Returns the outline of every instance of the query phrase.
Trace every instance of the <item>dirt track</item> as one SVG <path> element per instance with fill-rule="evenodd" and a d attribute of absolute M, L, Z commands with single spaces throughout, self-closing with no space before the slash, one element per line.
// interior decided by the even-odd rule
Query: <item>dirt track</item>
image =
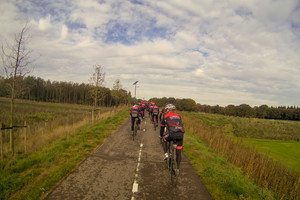
<path fill-rule="evenodd" d="M 206 200 L 213 199 L 196 174 L 186 157 L 183 154 L 180 176 L 176 187 L 170 186 L 170 177 L 163 160 L 163 151 L 159 139 L 159 129 L 155 131 L 148 117 L 142 121 L 141 128 L 135 141 L 132 140 L 130 128 L 130 120 L 128 120 L 84 161 L 80 165 L 77 169 L 62 181 L 45 199 L 109 199 L 117 200 L 134 199 L 142 199 L 146 200 L 159 199 L 165 200 L 170 199 Z"/>

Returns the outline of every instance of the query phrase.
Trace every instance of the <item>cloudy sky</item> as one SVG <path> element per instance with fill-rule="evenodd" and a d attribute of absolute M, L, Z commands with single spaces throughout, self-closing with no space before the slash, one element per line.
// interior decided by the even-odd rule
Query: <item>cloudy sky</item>
<path fill-rule="evenodd" d="M 271 106 L 288 105 L 300 105 L 300 0 L 251 0 L 247 1 L 233 0 L 101 0 L 0 0 L 0 43 L 13 39 L 15 33 L 19 32 L 26 22 L 30 25 L 31 40 L 28 46 L 38 58 L 35 62 L 35 67 L 31 75 L 53 81 L 70 81 L 80 83 L 87 83 L 95 65 L 102 65 L 106 74 L 105 81 L 105 86 L 111 89 L 115 80 L 120 79 L 123 87 L 134 95 L 134 88 L 133 83 L 138 80 L 137 97 L 147 99 L 154 97 L 192 98 L 198 103 L 202 104 L 226 106 L 230 104 L 239 105 L 245 103 L 255 107 L 264 104 Z"/>

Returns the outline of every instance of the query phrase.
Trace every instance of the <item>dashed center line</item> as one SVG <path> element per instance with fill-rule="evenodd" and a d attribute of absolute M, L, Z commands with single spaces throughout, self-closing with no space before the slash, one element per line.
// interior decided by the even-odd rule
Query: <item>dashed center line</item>
<path fill-rule="evenodd" d="M 141 160 L 142 152 L 143 145 L 141 142 L 140 147 L 138 159 L 138 161 L 136 169 L 135 177 L 132 189 L 132 195 L 131 200 L 135 200 L 134 194 L 138 193 L 138 181 L 137 183 L 138 173 L 139 169 Z"/>

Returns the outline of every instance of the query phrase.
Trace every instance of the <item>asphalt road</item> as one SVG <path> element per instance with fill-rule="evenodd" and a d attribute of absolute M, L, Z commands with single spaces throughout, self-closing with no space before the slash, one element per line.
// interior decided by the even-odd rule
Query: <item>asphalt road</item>
<path fill-rule="evenodd" d="M 176 187 L 171 185 L 170 176 L 163 160 L 163 150 L 159 140 L 159 128 L 155 132 L 149 118 L 142 120 L 141 128 L 135 140 L 132 140 L 130 126 L 130 118 L 85 160 L 79 166 L 75 171 L 68 176 L 55 188 L 49 194 L 45 199 L 49 200 L 56 199 L 72 200 L 77 199 L 107 199 L 118 200 L 137 199 L 150 200 L 155 199 L 170 200 L 168 199 L 185 200 L 208 200 L 213 199 L 195 172 L 195 171 L 183 153 L 180 175 L 178 179 L 178 183 Z"/>

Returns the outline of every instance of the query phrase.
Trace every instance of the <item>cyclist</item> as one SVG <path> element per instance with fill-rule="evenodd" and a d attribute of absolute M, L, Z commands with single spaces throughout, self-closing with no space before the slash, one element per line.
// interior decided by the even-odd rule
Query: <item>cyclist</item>
<path fill-rule="evenodd" d="M 132 123 L 131 130 L 134 131 L 135 120 L 136 118 L 138 119 L 138 123 L 139 125 L 141 121 L 139 117 L 141 112 L 140 107 L 139 105 L 135 104 L 135 105 L 131 107 L 130 111 L 131 119 Z"/>
<path fill-rule="evenodd" d="M 153 106 L 155 103 L 154 102 L 150 102 L 149 109 L 148 108 L 149 113 L 149 117 L 151 117 L 150 120 L 152 120 L 152 110 Z"/>
<path fill-rule="evenodd" d="M 167 114 L 165 115 L 161 124 L 160 136 L 163 137 L 163 147 L 165 155 L 164 159 L 168 159 L 167 146 L 167 142 L 170 141 L 176 141 L 177 143 L 176 154 L 176 158 L 177 168 L 176 173 L 178 176 L 179 172 L 180 165 L 181 159 L 181 152 L 183 143 L 183 139 L 185 131 L 182 123 L 181 116 L 173 111 L 175 111 L 175 106 L 172 104 L 168 104 L 166 107 L 167 110 Z M 163 135 L 165 130 L 166 127 L 166 130 L 165 135 Z"/>
<path fill-rule="evenodd" d="M 146 105 L 144 101 L 142 101 L 141 106 L 141 116 L 143 120 L 144 118 L 144 114 L 146 107 Z"/>
<path fill-rule="evenodd" d="M 158 122 L 158 118 L 159 110 L 158 106 L 154 104 L 152 108 L 152 120 L 154 123 L 154 118 L 156 118 L 156 122 Z"/>

